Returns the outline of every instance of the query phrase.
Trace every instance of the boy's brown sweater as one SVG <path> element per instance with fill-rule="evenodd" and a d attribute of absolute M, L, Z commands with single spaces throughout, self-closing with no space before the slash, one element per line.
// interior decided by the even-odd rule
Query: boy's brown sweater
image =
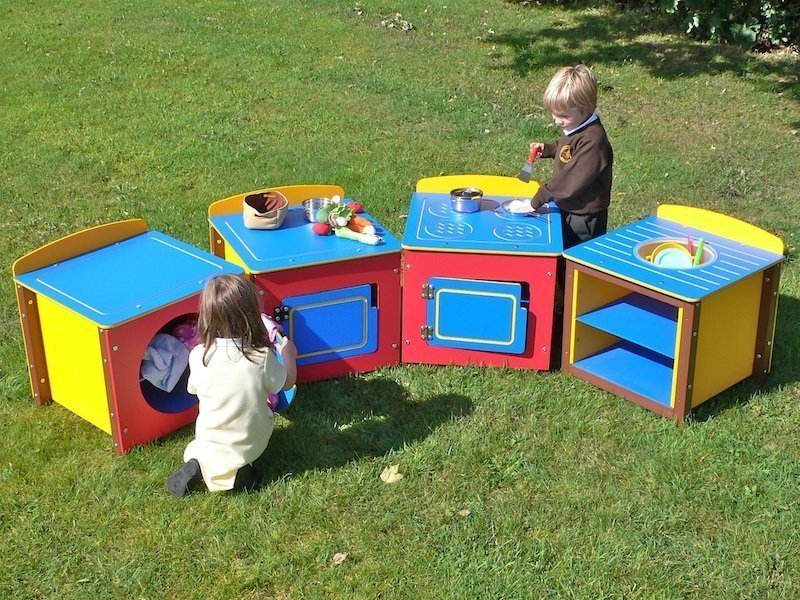
<path fill-rule="evenodd" d="M 599 119 L 593 122 L 569 135 L 564 135 L 557 141 L 544 145 L 542 156 L 546 158 L 554 158 L 553 176 L 547 183 L 542 185 L 531 201 L 532 206 L 536 208 L 553 200 L 561 210 L 575 214 L 592 214 L 601 212 L 607 209 L 610 203 L 610 197 L 612 177 L 613 152 L 605 131 Z"/>

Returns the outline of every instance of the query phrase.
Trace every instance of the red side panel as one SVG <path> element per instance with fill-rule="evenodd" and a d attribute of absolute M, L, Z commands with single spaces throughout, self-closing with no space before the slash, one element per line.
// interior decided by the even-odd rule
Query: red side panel
<path fill-rule="evenodd" d="M 186 315 L 197 315 L 199 295 L 194 295 L 175 304 L 164 307 L 155 312 L 107 330 L 101 333 L 103 352 L 108 361 L 106 367 L 112 428 L 115 452 L 122 455 L 136 445 L 146 444 L 194 421 L 198 413 L 196 402 L 185 408 L 186 404 L 185 377 L 179 382 L 174 391 L 176 400 L 175 407 L 170 408 L 168 399 L 160 403 L 159 411 L 146 400 L 140 380 L 141 361 L 146 348 L 157 332 L 173 319 Z M 171 412 L 176 407 L 181 410 Z"/>

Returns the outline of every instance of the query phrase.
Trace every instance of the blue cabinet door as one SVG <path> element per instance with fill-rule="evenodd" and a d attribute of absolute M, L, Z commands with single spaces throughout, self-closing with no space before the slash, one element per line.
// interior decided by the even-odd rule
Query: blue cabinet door
<path fill-rule="evenodd" d="M 285 332 L 298 348 L 297 366 L 312 364 L 375 352 L 378 344 L 378 308 L 373 305 L 372 285 L 367 285 L 331 290 L 285 298 L 282 304 L 282 319 Z"/>
<path fill-rule="evenodd" d="M 478 350 L 511 354 L 521 354 L 525 351 L 527 322 L 527 302 L 522 299 L 522 285 L 518 283 L 444 278 L 430 278 L 427 293 L 428 300 L 427 315 L 427 331 L 428 343 L 433 346 Z"/>

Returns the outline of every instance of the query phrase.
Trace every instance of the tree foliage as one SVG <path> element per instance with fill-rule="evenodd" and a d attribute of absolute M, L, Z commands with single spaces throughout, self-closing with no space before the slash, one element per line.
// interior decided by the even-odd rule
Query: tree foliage
<path fill-rule="evenodd" d="M 713 42 L 738 44 L 748 48 L 770 49 L 800 43 L 800 0 L 605 0 L 605 2 L 618 4 L 630 9 L 642 9 L 667 13 L 692 37 Z M 536 4 L 584 4 L 583 0 L 536 0 Z M 510 0 L 522 4 L 534 4 L 532 0 Z"/>
<path fill-rule="evenodd" d="M 800 37 L 800 3 L 795 0 L 655 0 L 660 2 L 660 8 L 680 19 L 687 33 L 697 38 L 717 42 L 736 43 L 746 47 L 759 47 L 769 48 L 796 43 Z M 649 4 L 650 0 L 643 1 Z"/>

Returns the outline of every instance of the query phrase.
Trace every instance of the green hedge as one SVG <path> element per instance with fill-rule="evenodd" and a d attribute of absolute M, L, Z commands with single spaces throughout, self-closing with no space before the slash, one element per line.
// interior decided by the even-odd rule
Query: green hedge
<path fill-rule="evenodd" d="M 609 3 L 618 4 L 630 9 L 639 9 L 667 13 L 688 34 L 698 39 L 720 42 L 739 44 L 747 48 L 771 49 L 800 43 L 800 0 L 588 0 L 589 3 Z M 588 2 L 580 0 L 538 0 L 536 4 L 582 5 Z M 531 0 L 509 0 L 522 4 L 532 4 Z"/>
<path fill-rule="evenodd" d="M 740 44 L 746 47 L 757 47 L 770 48 L 797 43 L 800 38 L 800 2 L 796 0 L 640 0 L 643 5 L 651 5 L 656 1 L 658 7 L 675 16 L 681 20 L 686 32 L 699 39 Z"/>

